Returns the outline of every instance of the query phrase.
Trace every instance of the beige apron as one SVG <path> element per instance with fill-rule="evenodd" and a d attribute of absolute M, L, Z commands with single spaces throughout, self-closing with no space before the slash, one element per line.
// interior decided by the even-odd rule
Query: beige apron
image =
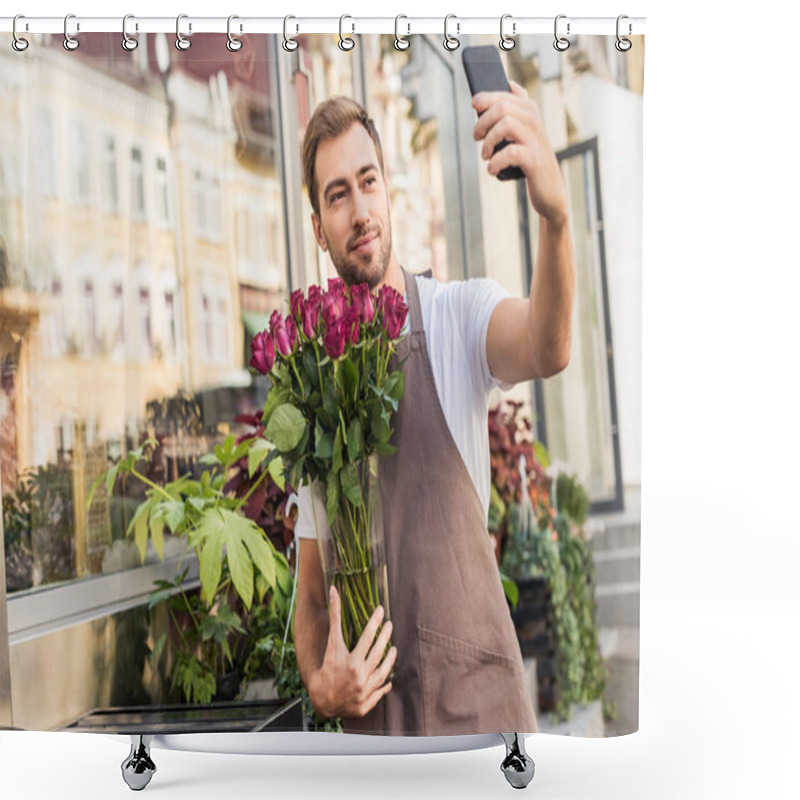
<path fill-rule="evenodd" d="M 461 735 L 510 732 L 529 733 L 538 731 L 514 626 L 508 610 L 481 502 L 444 417 L 429 360 L 415 277 L 404 270 L 408 300 L 411 332 L 399 344 L 394 361 L 409 356 L 404 368 L 404 395 L 394 419 L 393 443 L 398 449 L 395 455 L 381 459 L 380 471 L 389 589 L 389 604 L 397 653 L 391 691 L 364 717 L 343 719 L 344 732 L 396 735 Z"/>

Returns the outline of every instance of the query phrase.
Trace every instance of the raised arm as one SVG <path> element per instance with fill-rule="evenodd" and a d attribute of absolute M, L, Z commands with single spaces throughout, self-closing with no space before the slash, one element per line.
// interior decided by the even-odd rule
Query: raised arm
<path fill-rule="evenodd" d="M 507 299 L 498 303 L 490 320 L 487 338 L 487 356 L 491 374 L 507 384 L 551 376 L 563 370 L 569 362 L 571 347 L 571 319 L 574 290 L 574 258 L 569 226 L 568 204 L 565 184 L 557 159 L 547 139 L 539 108 L 519 84 L 510 81 L 512 92 L 489 92 L 477 94 L 472 101 L 480 116 L 474 130 L 474 138 L 483 142 L 481 155 L 488 163 L 488 173 L 495 175 L 507 166 L 518 166 L 525 174 L 529 199 L 539 218 L 539 235 L 529 299 Z M 510 144 L 493 156 L 494 146 L 505 138 Z"/>

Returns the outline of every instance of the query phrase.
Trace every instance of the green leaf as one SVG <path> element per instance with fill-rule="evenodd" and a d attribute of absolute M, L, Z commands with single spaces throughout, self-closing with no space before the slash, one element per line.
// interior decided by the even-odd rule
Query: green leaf
<path fill-rule="evenodd" d="M 346 359 L 341 362 L 342 387 L 344 395 L 347 401 L 352 400 L 353 404 L 357 401 L 358 381 L 358 370 L 354 362 L 350 359 Z"/>
<path fill-rule="evenodd" d="M 391 429 L 388 420 L 388 415 L 378 403 L 374 408 L 371 421 L 372 425 L 372 437 L 376 444 L 384 444 L 388 442 L 391 436 Z"/>
<path fill-rule="evenodd" d="M 363 434 L 360 420 L 357 418 L 352 422 L 348 432 L 347 440 L 348 442 L 348 456 L 351 463 L 355 463 L 362 456 L 364 447 Z"/>
<path fill-rule="evenodd" d="M 224 539 L 224 522 L 218 509 L 217 513 L 210 512 L 203 517 L 197 530 L 199 550 L 198 555 L 200 578 L 204 596 L 208 602 L 212 601 L 217 591 L 221 577 L 222 569 L 222 554 Z"/>
<path fill-rule="evenodd" d="M 183 526 L 185 517 L 185 508 L 184 503 L 176 500 L 165 501 L 160 504 L 163 511 L 163 518 L 173 534 L 178 533 L 179 529 Z"/>
<path fill-rule="evenodd" d="M 516 609 L 519 597 L 519 590 L 518 586 L 514 581 L 501 571 L 500 573 L 501 581 L 505 594 L 512 606 Z"/>
<path fill-rule="evenodd" d="M 205 465 L 218 465 L 222 463 L 217 456 L 216 453 L 211 453 L 203 455 L 199 460 L 199 463 Z"/>
<path fill-rule="evenodd" d="M 332 457 L 334 440 L 334 435 L 330 431 L 326 432 L 319 419 L 317 419 L 315 430 L 315 457 L 319 459 L 328 459 Z"/>
<path fill-rule="evenodd" d="M 163 532 L 165 523 L 162 516 L 156 516 L 155 509 L 150 518 L 150 532 L 154 548 L 159 556 L 160 560 L 164 561 L 164 537 Z"/>
<path fill-rule="evenodd" d="M 144 562 L 146 553 L 146 549 L 148 534 L 148 518 L 150 511 L 150 505 L 149 501 L 145 501 L 138 506 L 125 534 L 130 535 L 133 530 L 136 545 L 140 554 L 141 561 Z"/>
<path fill-rule="evenodd" d="M 116 471 L 113 467 L 97 477 L 93 483 L 88 494 L 85 507 L 87 511 L 90 509 L 94 493 L 101 482 L 105 479 L 107 480 L 107 476 L 112 473 L 115 475 Z M 112 492 L 109 491 L 109 497 Z M 113 481 L 112 483 L 112 489 L 113 487 Z"/>
<path fill-rule="evenodd" d="M 314 350 L 312 346 L 307 346 L 303 349 L 302 356 L 302 363 L 304 370 L 312 385 L 316 389 L 320 389 L 319 373 L 317 363 L 317 358 Z"/>
<path fill-rule="evenodd" d="M 537 461 L 546 469 L 550 466 L 550 457 L 547 449 L 540 441 L 533 441 L 533 447 Z"/>
<path fill-rule="evenodd" d="M 272 443 L 261 437 L 251 444 L 248 455 L 248 472 L 251 479 L 263 461 L 274 448 Z"/>
<path fill-rule="evenodd" d="M 338 510 L 340 495 L 339 473 L 335 472 L 328 475 L 327 486 L 327 511 L 329 524 L 332 525 Z"/>
<path fill-rule="evenodd" d="M 375 452 L 383 456 L 390 456 L 394 455 L 397 451 L 397 447 L 388 443 L 377 443 L 374 448 Z"/>
<path fill-rule="evenodd" d="M 354 506 L 359 507 L 362 502 L 362 496 L 358 473 L 356 466 L 351 463 L 343 467 L 340 474 L 342 491 Z"/>
<path fill-rule="evenodd" d="M 307 424 L 305 419 L 299 409 L 292 404 L 286 403 L 277 407 L 271 417 L 265 431 L 266 438 L 273 442 L 278 449 L 284 453 L 289 452 L 295 448 L 302 438 Z"/>
<path fill-rule="evenodd" d="M 273 450 L 271 455 L 267 462 L 268 471 L 273 480 L 281 491 L 285 491 L 284 464 L 277 450 Z"/>
<path fill-rule="evenodd" d="M 341 427 L 337 426 L 333 445 L 332 462 L 332 472 L 337 473 L 341 469 L 343 462 L 342 458 L 343 446 L 342 430 Z"/>

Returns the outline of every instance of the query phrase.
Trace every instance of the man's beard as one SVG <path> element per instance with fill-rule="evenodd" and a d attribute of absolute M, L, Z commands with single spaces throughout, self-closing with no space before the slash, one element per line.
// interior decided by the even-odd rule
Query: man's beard
<path fill-rule="evenodd" d="M 382 281 L 386 273 L 391 255 L 392 242 L 391 237 L 391 226 L 385 229 L 386 236 L 381 236 L 381 244 L 379 250 L 362 257 L 350 253 L 350 245 L 361 237 L 368 235 L 371 231 L 359 232 L 353 236 L 347 244 L 347 249 L 345 253 L 336 252 L 325 234 L 325 238 L 329 253 L 339 275 L 347 285 L 354 285 L 367 282 L 371 291 Z"/>

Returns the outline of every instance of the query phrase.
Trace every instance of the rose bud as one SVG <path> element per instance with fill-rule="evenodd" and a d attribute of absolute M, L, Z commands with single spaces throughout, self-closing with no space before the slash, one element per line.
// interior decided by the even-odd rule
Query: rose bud
<path fill-rule="evenodd" d="M 346 309 L 344 316 L 345 332 L 347 341 L 350 343 L 358 342 L 360 335 L 359 314 L 357 309 L 353 306 L 351 306 Z"/>
<path fill-rule="evenodd" d="M 302 326 L 303 332 L 307 339 L 315 339 L 317 335 L 317 324 L 319 316 L 319 306 L 314 307 L 308 302 L 302 307 Z"/>
<path fill-rule="evenodd" d="M 339 318 L 326 325 L 326 329 L 323 341 L 325 351 L 331 359 L 339 358 L 344 352 L 346 342 L 345 327 L 345 323 L 343 319 Z"/>
<path fill-rule="evenodd" d="M 297 326 L 292 316 L 293 315 L 288 315 L 285 320 L 285 324 L 289 337 L 290 351 L 294 352 L 297 346 L 298 338 Z"/>
<path fill-rule="evenodd" d="M 375 311 L 371 295 L 368 284 L 363 283 L 351 287 L 351 304 L 357 309 L 360 321 L 364 323 L 368 323 L 372 321 L 375 315 Z"/>
<path fill-rule="evenodd" d="M 273 325 L 271 331 L 276 351 L 287 358 L 292 353 L 292 349 L 289 332 L 286 327 L 284 319 L 278 313 L 278 317 Z"/>
<path fill-rule="evenodd" d="M 343 290 L 341 293 L 337 291 L 329 291 L 322 299 L 322 314 L 327 328 L 331 323 L 342 318 L 346 307 L 346 300 Z"/>
<path fill-rule="evenodd" d="M 271 369 L 273 365 L 275 356 L 274 345 L 272 339 L 267 331 L 262 331 L 251 340 L 250 345 L 252 356 L 250 362 L 250 366 L 257 370 L 261 374 L 266 375 Z"/>
<path fill-rule="evenodd" d="M 303 293 L 302 289 L 295 289 L 290 296 L 290 310 L 292 319 L 299 322 L 301 318 L 301 313 L 304 302 Z"/>
<path fill-rule="evenodd" d="M 345 284 L 343 280 L 339 278 L 328 279 L 328 293 L 339 294 L 344 295 L 345 291 Z"/>

